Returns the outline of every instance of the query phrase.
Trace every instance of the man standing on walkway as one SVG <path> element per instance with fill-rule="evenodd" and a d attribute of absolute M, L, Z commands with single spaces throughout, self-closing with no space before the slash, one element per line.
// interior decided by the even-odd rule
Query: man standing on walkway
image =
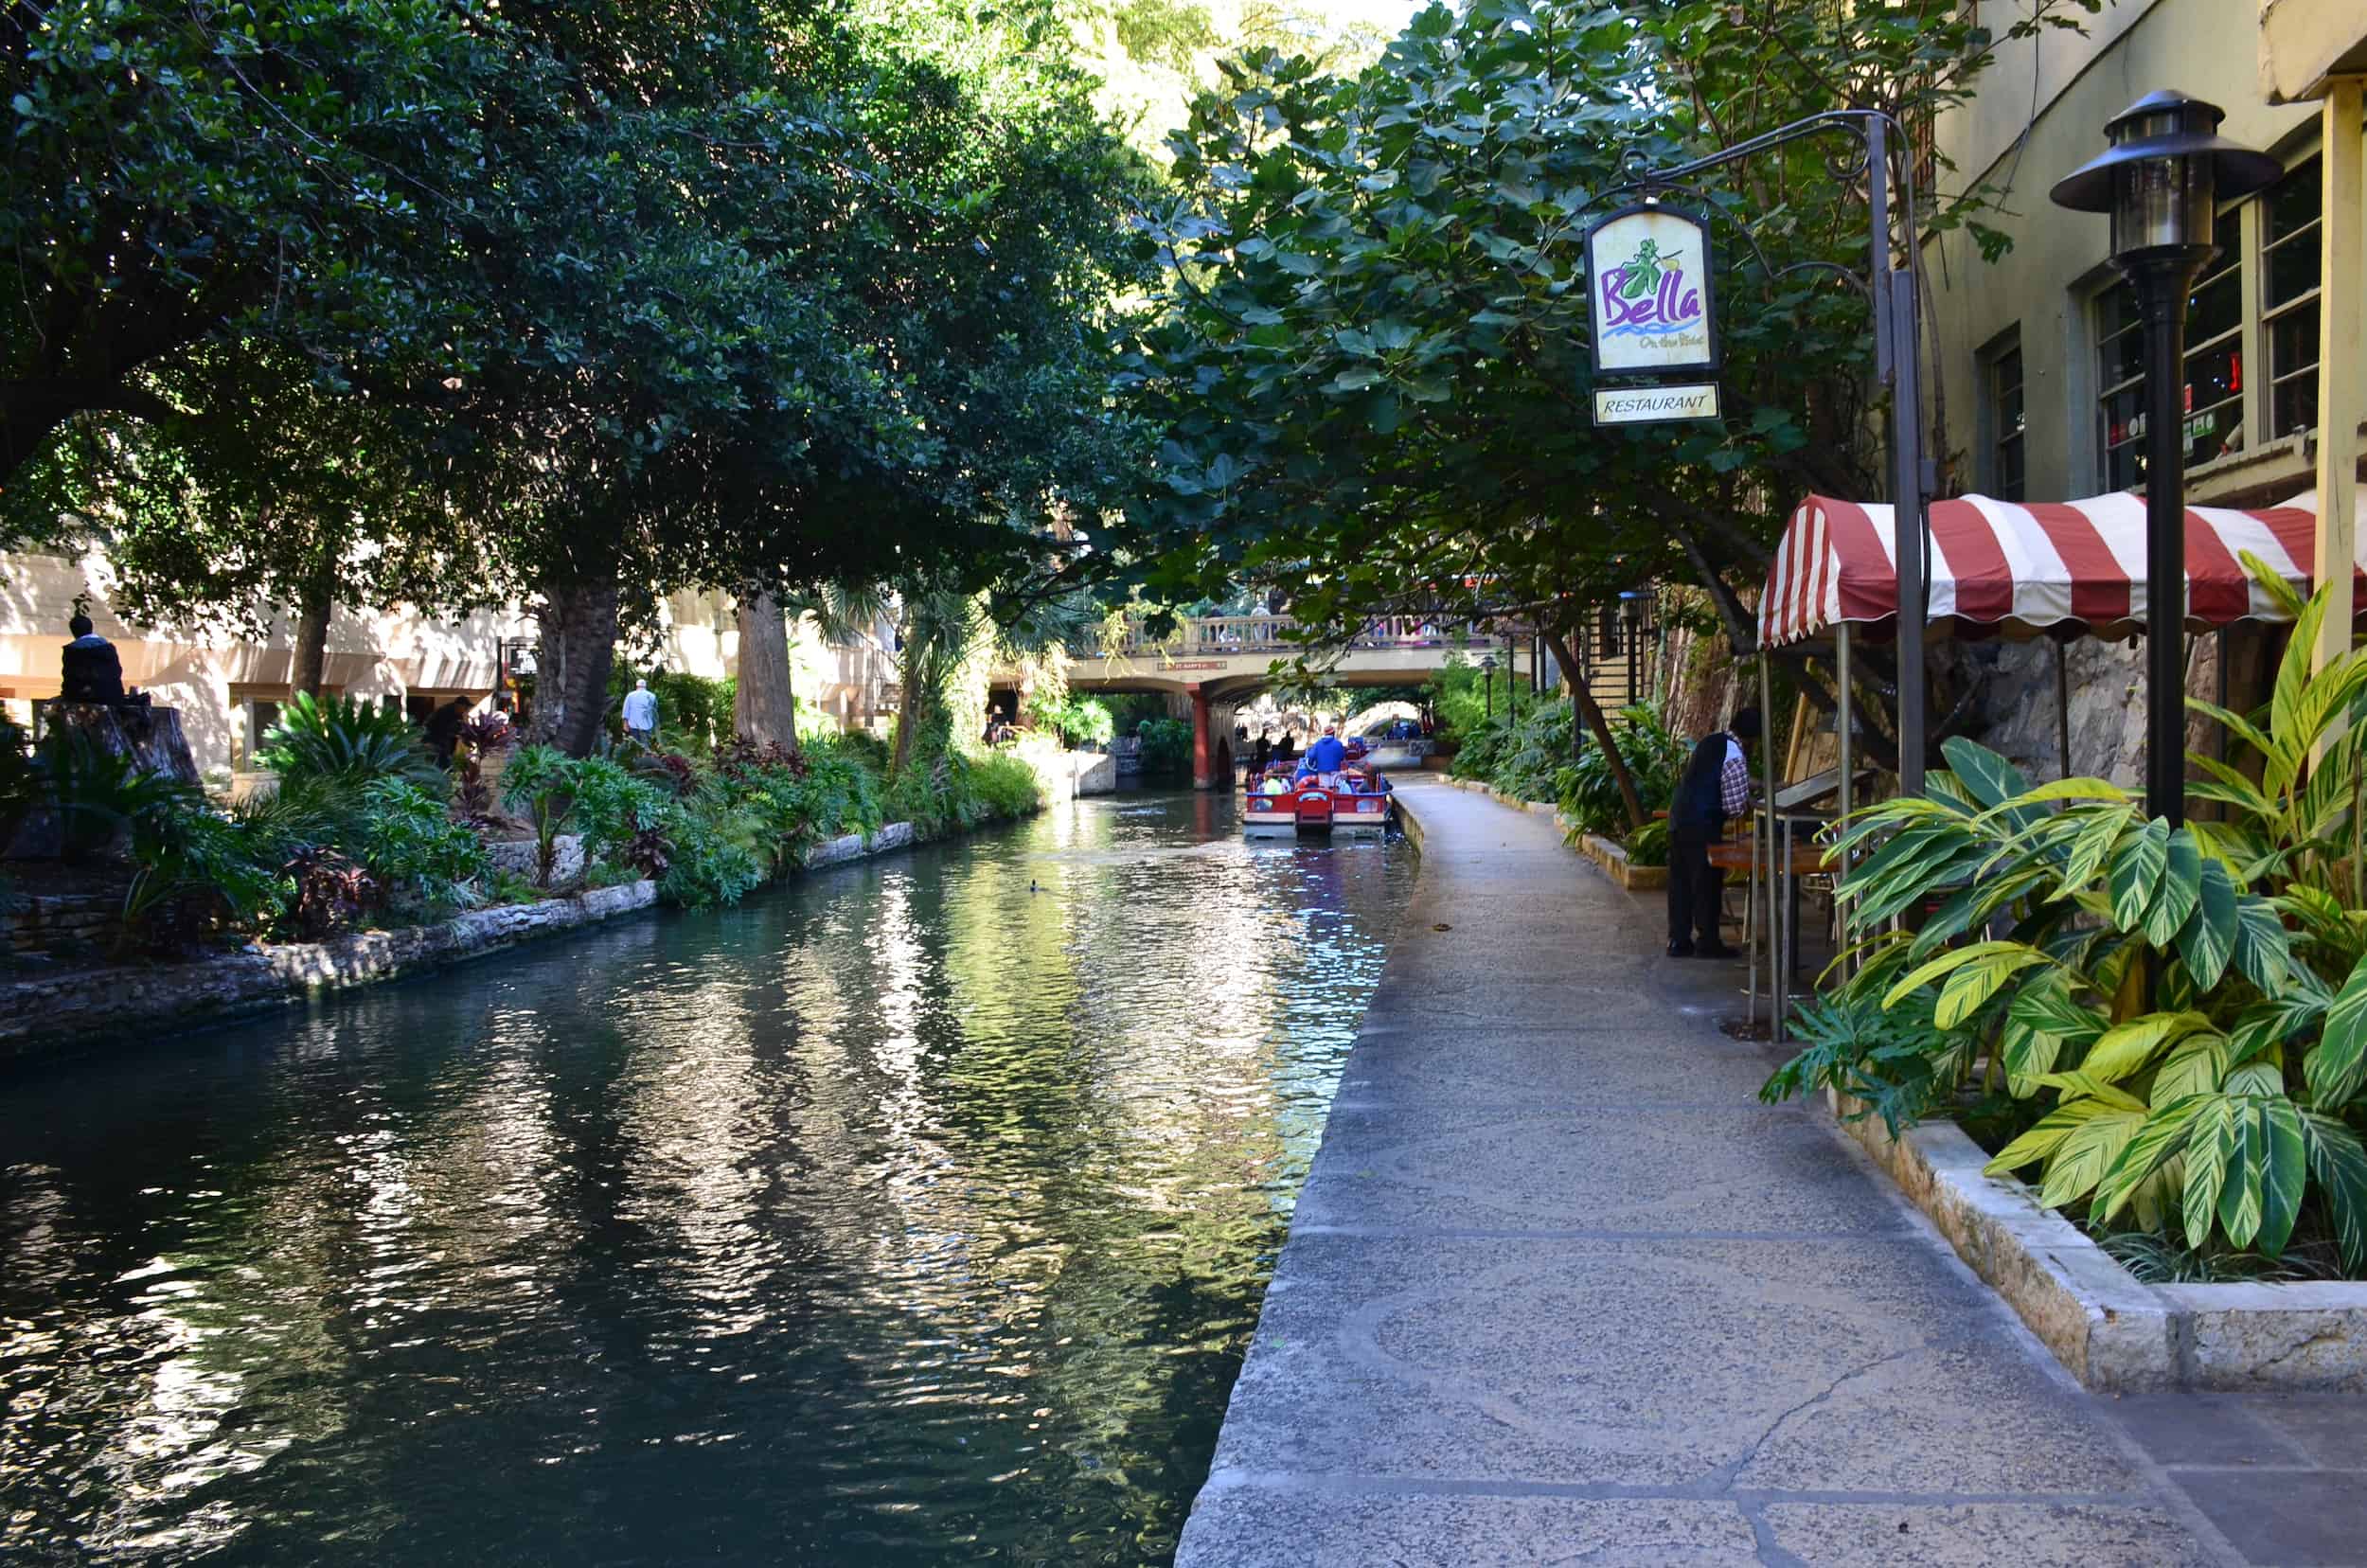
<path fill-rule="evenodd" d="M 657 699 L 648 688 L 646 679 L 637 679 L 634 690 L 627 694 L 623 705 L 623 720 L 628 739 L 647 744 L 653 742 L 657 724 Z"/>
<path fill-rule="evenodd" d="M 1714 732 L 1700 739 L 1677 786 L 1669 811 L 1670 857 L 1667 879 L 1669 956 L 1733 957 L 1735 951 L 1725 944 L 1720 934 L 1723 873 L 1708 862 L 1709 846 L 1724 836 L 1727 823 L 1748 811 L 1751 793 L 1746 743 L 1758 739 L 1762 722 L 1756 708 L 1744 708 L 1735 715 L 1729 730 Z"/>

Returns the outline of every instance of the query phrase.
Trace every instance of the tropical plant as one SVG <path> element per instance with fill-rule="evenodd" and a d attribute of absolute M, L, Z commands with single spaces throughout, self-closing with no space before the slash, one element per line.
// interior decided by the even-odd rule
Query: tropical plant
<path fill-rule="evenodd" d="M 453 818 L 440 799 L 407 780 L 388 777 L 372 781 L 364 790 L 358 848 L 364 865 L 386 892 L 420 905 L 472 905 L 483 900 L 483 884 L 491 870 L 489 856 L 474 829 Z"/>
<path fill-rule="evenodd" d="M 1663 811 L 1668 807 L 1691 748 L 1664 727 L 1656 703 L 1644 703 L 1618 710 L 1611 726 L 1644 807 L 1648 811 Z M 1556 772 L 1554 794 L 1559 807 L 1583 831 L 1605 832 L 1627 827 L 1628 815 L 1617 781 L 1599 745 L 1589 745 L 1573 763 Z"/>
<path fill-rule="evenodd" d="M 364 867 L 331 846 L 315 844 L 300 846 L 287 862 L 282 872 L 291 881 L 293 893 L 285 917 L 298 937 L 316 942 L 352 927 L 381 899 L 382 888 Z"/>
<path fill-rule="evenodd" d="M 339 780 L 358 787 L 379 777 L 405 778 L 423 785 L 440 781 L 440 771 L 420 741 L 418 729 L 400 713 L 347 698 L 326 703 L 299 690 L 283 705 L 278 722 L 264 738 L 257 759 L 284 781 L 310 778 Z"/>
<path fill-rule="evenodd" d="M 120 907 L 116 954 L 140 947 L 161 952 L 186 950 L 222 919 L 253 920 L 276 904 L 279 891 L 278 856 L 265 835 L 200 803 L 176 809 L 145 812 L 133 820 L 129 857 L 133 869 Z"/>
<path fill-rule="evenodd" d="M 575 761 L 552 746 L 532 743 L 518 749 L 504 771 L 501 780 L 503 801 L 512 811 L 522 813 L 533 827 L 537 850 L 537 886 L 549 886 L 556 861 L 557 840 L 574 811 Z"/>
<path fill-rule="evenodd" d="M 641 864 L 662 866 L 667 859 L 662 846 L 668 827 L 687 814 L 676 810 L 667 791 L 611 759 L 586 758 L 568 767 L 573 796 L 572 819 L 581 835 L 587 866 L 598 860 L 626 864 L 635 856 Z"/>
<path fill-rule="evenodd" d="M 1650 867 L 1665 866 L 1669 863 L 1670 840 L 1668 825 L 1664 819 L 1659 819 L 1628 831 L 1624 841 L 1630 864 Z"/>
<path fill-rule="evenodd" d="M 127 846 L 143 826 L 198 810 L 203 793 L 194 786 L 142 766 L 131 757 L 106 749 L 82 730 L 68 726 L 55 731 L 42 745 L 43 795 L 59 819 L 62 859 L 78 861 L 112 847 Z"/>
<path fill-rule="evenodd" d="M 1997 1173 L 2039 1166 L 2038 1198 L 2053 1207 L 2083 1205 L 2101 1223 L 2129 1213 L 2147 1231 L 2179 1224 L 2191 1250 L 2217 1242 L 2278 1256 L 2308 1212 L 2319 1215 L 2352 1269 L 2367 1263 L 2367 1152 L 2356 1126 L 2367 1079 L 2367 913 L 2358 907 L 2351 847 L 2367 699 L 2367 652 L 2355 650 L 2310 670 L 2324 594 L 2303 605 L 2256 561 L 2247 562 L 2296 623 L 2267 709 L 2249 719 L 2199 703 L 2259 766 L 2257 784 L 2238 766 L 2195 757 L 2213 776 L 2189 793 L 2226 805 L 2231 820 L 2173 828 L 2109 781 L 2080 777 L 2032 788 L 2004 758 L 1959 738 L 1926 798 L 1890 801 L 1862 813 L 1840 844 L 1873 851 L 1839 889 L 1852 929 L 1878 961 L 1854 987 L 1880 986 L 1883 1007 L 1928 1016 L 1948 1058 L 1967 1062 L 1984 1052 L 1991 1080 L 2049 1109 L 1991 1162 Z M 1893 917 L 1934 903 L 1917 932 L 1881 933 Z"/>
<path fill-rule="evenodd" d="M 1758 1096 L 1769 1104 L 1812 1090 L 1832 1089 L 1861 1103 L 1848 1116 L 1879 1115 L 1894 1135 L 1945 1105 L 1953 1094 L 1963 1068 L 1964 1042 L 1935 1028 L 1927 1009 L 1884 1007 L 1878 985 L 1846 986 L 1800 1005 L 1791 1023 L 1803 1048 L 1770 1078 Z"/>

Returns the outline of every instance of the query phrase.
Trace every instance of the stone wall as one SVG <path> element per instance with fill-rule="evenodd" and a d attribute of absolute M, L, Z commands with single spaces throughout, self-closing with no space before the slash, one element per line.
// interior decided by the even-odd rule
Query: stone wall
<path fill-rule="evenodd" d="M 23 896 L 0 913 L 0 953 L 35 954 L 84 947 L 103 948 L 113 943 L 120 927 L 121 892 L 105 892 Z"/>
<path fill-rule="evenodd" d="M 2132 788 L 2142 786 L 2145 757 L 2145 646 L 2142 637 L 2113 644 L 2084 637 L 2063 647 L 2069 696 L 2071 776 L 2098 776 Z M 1986 727 L 1973 727 L 1973 737 L 2015 762 L 2036 782 L 2064 776 L 2060 762 L 2055 647 L 2042 642 L 1966 644 L 1949 652 L 1984 681 L 1979 704 Z M 2263 627 L 2238 626 L 2222 634 L 2189 636 L 2186 693 L 2214 702 L 2220 700 L 2219 659 L 2223 642 L 2228 660 L 2227 705 L 2243 712 L 2265 699 L 2282 633 Z M 2205 717 L 2188 716 L 2187 749 L 2209 753 L 2221 742 L 2217 727 Z"/>
<path fill-rule="evenodd" d="M 341 989 L 437 967 L 651 905 L 656 885 L 645 881 L 565 898 L 478 911 L 432 925 L 384 932 L 368 932 L 319 944 L 290 944 L 184 964 L 126 966 L 0 983 L 0 1056 L 160 1026 L 182 1027 L 207 1018 L 252 1010 L 307 993 Z"/>

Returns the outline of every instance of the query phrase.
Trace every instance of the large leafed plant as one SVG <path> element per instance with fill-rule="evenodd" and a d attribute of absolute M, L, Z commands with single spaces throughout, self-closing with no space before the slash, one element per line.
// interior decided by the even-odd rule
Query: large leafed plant
<path fill-rule="evenodd" d="M 1849 826 L 1842 846 L 1872 851 L 1839 890 L 1866 962 L 1838 1005 L 1879 1007 L 1931 1025 L 1927 1050 L 1963 1075 L 1980 1060 L 2011 1096 L 2045 1104 L 2045 1114 L 1997 1153 L 1992 1173 L 2040 1167 L 2039 1198 L 2052 1207 L 2086 1206 L 2091 1221 L 2183 1231 L 2187 1244 L 2282 1253 L 2300 1226 L 2329 1231 L 2353 1270 L 2367 1260 L 2367 1153 L 2357 1130 L 2367 1074 L 2367 898 L 2362 898 L 2358 805 L 2367 654 L 2355 650 L 2311 671 L 2324 596 L 2304 603 L 2255 561 L 2247 562 L 2295 623 L 2269 705 L 2251 717 L 2195 703 L 2226 729 L 2237 759 L 2193 758 L 2210 776 L 2189 785 L 2189 800 L 2218 803 L 2223 819 L 2177 827 L 2145 815 L 2139 798 L 2101 778 L 2072 778 L 2033 788 L 2006 760 L 1968 740 L 1950 740 L 1928 798 L 1886 801 Z M 1848 1075 L 1821 1058 L 1809 1077 L 1839 1083 Z"/>

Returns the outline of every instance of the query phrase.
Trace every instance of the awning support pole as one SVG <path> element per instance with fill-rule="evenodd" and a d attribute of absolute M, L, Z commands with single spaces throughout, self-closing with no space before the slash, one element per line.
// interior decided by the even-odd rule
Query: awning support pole
<path fill-rule="evenodd" d="M 1836 668 L 1838 691 L 1838 823 L 1845 830 L 1852 816 L 1855 757 L 1854 732 L 1855 720 L 1851 670 L 1851 635 L 1848 622 L 1836 622 Z M 1836 883 L 1848 875 L 1849 866 L 1845 857 L 1835 866 Z M 1842 935 L 1845 947 L 1845 934 L 1839 931 L 1841 914 L 1836 906 L 1834 917 L 1838 935 Z"/>
<path fill-rule="evenodd" d="M 2072 775 L 2070 727 L 2068 708 L 2069 697 L 2067 668 L 2067 646 L 2061 639 L 2049 639 L 2054 641 L 2055 652 L 2056 695 L 2057 704 L 2058 778 L 2069 778 Z"/>
<path fill-rule="evenodd" d="M 1759 656 L 1762 769 L 1765 780 L 1765 795 L 1762 813 L 1766 823 L 1769 875 L 1766 880 L 1769 912 L 1766 929 L 1770 938 L 1771 971 L 1771 1039 L 1775 1044 L 1786 1042 L 1785 1017 L 1788 996 L 1786 917 L 1779 889 L 1789 878 L 1789 867 L 1778 859 L 1776 762 L 1770 720 L 1772 709 L 1771 656 L 1762 646 Z"/>

